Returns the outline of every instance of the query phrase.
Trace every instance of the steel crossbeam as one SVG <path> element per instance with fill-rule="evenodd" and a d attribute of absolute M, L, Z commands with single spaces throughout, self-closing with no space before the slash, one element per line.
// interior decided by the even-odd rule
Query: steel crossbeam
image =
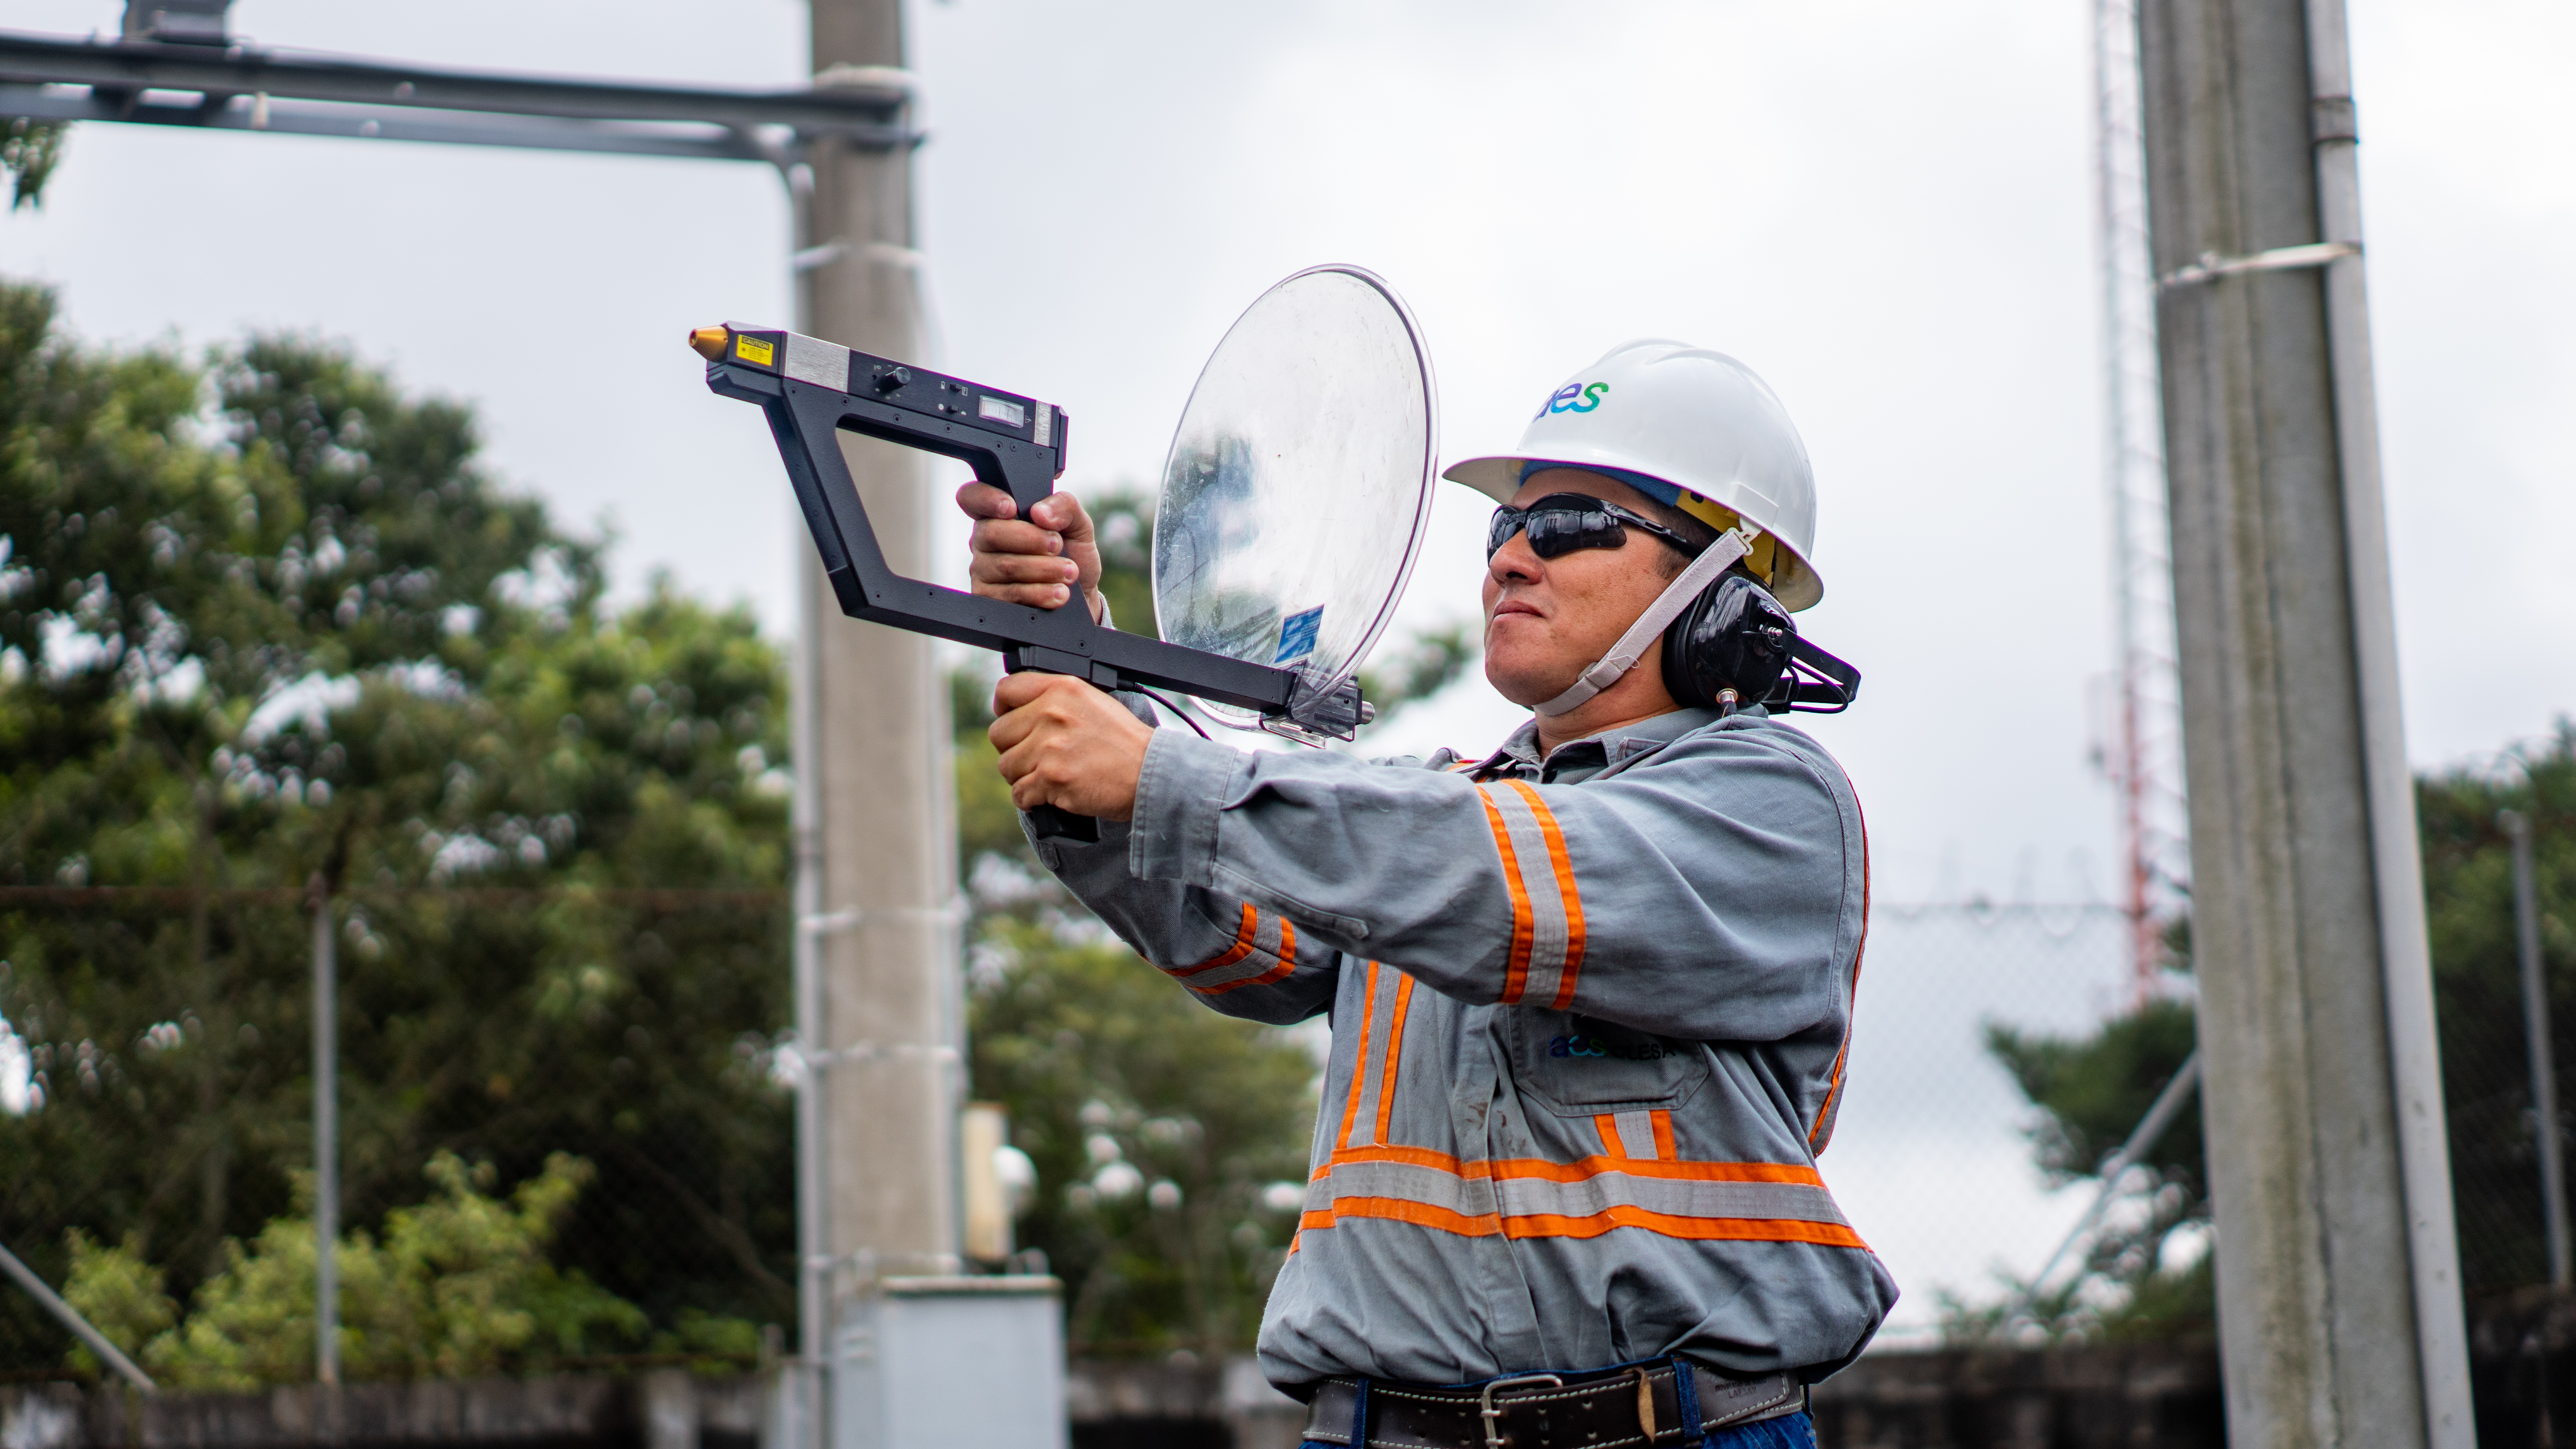
<path fill-rule="evenodd" d="M 346 137 L 778 163 L 801 141 L 829 136 L 870 151 L 908 147 L 922 138 L 903 123 L 911 78 L 891 68 L 859 69 L 815 87 L 777 91 L 656 85 L 440 69 L 295 51 L 124 39 L 98 40 L 0 31 L 0 116 L 56 121 L 105 121 Z"/>

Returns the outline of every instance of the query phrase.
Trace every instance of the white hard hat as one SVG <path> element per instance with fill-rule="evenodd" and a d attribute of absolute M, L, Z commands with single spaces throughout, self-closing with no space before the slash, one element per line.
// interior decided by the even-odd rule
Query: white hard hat
<path fill-rule="evenodd" d="M 1667 340 L 1639 340 L 1617 347 L 1554 391 L 1527 427 L 1515 454 L 1471 458 L 1448 467 L 1443 476 L 1508 503 L 1534 463 L 1603 472 L 1633 484 L 1661 483 L 1679 495 L 1663 499 L 1659 488 L 1644 490 L 1724 530 L 1740 519 L 1763 532 L 1748 562 L 1784 606 L 1795 611 L 1819 602 L 1823 584 L 1810 562 L 1816 507 L 1812 472 L 1802 440 L 1777 397 L 1750 368 L 1728 355 Z"/>

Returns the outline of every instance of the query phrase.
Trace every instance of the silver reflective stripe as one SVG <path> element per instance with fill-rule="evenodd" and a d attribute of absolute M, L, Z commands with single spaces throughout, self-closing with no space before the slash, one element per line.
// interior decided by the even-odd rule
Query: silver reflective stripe
<path fill-rule="evenodd" d="M 1826 1189 L 1808 1184 L 1761 1182 L 1728 1182 L 1650 1178 L 1622 1172 L 1606 1172 L 1574 1183 L 1528 1178 L 1507 1179 L 1495 1184 L 1505 1216 L 1550 1215 L 1587 1218 L 1615 1206 L 1627 1206 L 1669 1216 L 1728 1219 L 1767 1219 L 1842 1224 L 1846 1221 Z"/>
<path fill-rule="evenodd" d="M 1393 1162 L 1340 1163 L 1332 1168 L 1328 1177 L 1310 1183 L 1307 1206 L 1310 1210 L 1329 1209 L 1336 1198 L 1389 1198 L 1435 1207 L 1466 1216 L 1493 1216 L 1498 1210 L 1491 1180 L 1465 1177 L 1440 1169 Z"/>
<path fill-rule="evenodd" d="M 848 391 L 850 384 L 850 350 L 838 345 L 792 332 L 785 335 L 785 360 L 781 370 L 786 376 L 839 392 Z"/>
<path fill-rule="evenodd" d="M 1336 1163 L 1326 1176 L 1310 1183 L 1305 1206 L 1310 1211 L 1329 1211 L 1338 1199 L 1384 1198 L 1419 1204 L 1469 1217 L 1594 1216 L 1615 1207 L 1629 1207 L 1669 1217 L 1774 1220 L 1848 1225 L 1826 1188 L 1804 1183 L 1719 1181 L 1648 1177 L 1610 1169 L 1569 1183 L 1541 1177 L 1472 1178 L 1438 1168 L 1398 1162 L 1364 1161 Z"/>
<path fill-rule="evenodd" d="M 1647 1109 L 1617 1113 L 1613 1119 L 1617 1140 L 1616 1146 L 1629 1158 L 1653 1160 L 1659 1156 L 1653 1125 L 1653 1113 Z M 1614 1145 L 1605 1142 L 1605 1148 Z"/>

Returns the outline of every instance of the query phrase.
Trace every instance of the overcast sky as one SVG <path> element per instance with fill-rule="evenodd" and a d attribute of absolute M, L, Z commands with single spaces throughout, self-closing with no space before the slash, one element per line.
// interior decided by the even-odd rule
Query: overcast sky
<path fill-rule="evenodd" d="M 1436 349 L 1446 456 L 1509 446 L 1535 397 L 1623 338 L 1668 335 L 1735 352 L 1770 379 L 1804 429 L 1819 477 L 1825 602 L 1802 622 L 1869 675 L 1862 708 L 1814 728 L 1850 765 L 1872 819 L 1881 889 L 1893 898 L 2074 897 L 2110 890 L 2110 804 L 2087 766 L 2096 682 L 2108 667 L 2107 521 L 2100 499 L 2085 6 L 2078 0 L 1807 4 L 1288 0 L 1263 6 L 955 0 L 911 12 L 930 143 L 920 152 L 921 228 L 940 360 L 955 371 L 1062 401 L 1075 417 L 1074 487 L 1152 479 L 1196 368 L 1233 316 L 1273 279 L 1322 259 L 1367 264 L 1407 295 Z M 83 126 L 42 211 L 0 221 L 0 271 L 55 282 L 85 336 L 200 345 L 261 327 L 345 337 L 414 385 L 472 401 L 485 416 L 494 467 L 577 523 L 613 526 L 623 588 L 658 569 L 787 624 L 788 500 L 755 411 L 706 395 L 680 335 L 716 318 L 786 318 L 784 205 L 760 168 Z M 2426 764 L 2488 756 L 2576 704 L 2576 493 L 2573 489 L 2576 184 L 2542 108 L 2576 54 L 2576 19 L 2536 0 L 2412 7 L 2368 0 L 2355 8 L 2368 222 L 2412 756 Z M 770 85 L 804 74 L 803 7 L 792 0 L 457 0 L 432 6 L 239 0 L 235 30 L 262 43 L 463 65 Z M 1450 486 L 1405 614 L 1427 624 L 1472 614 L 1483 503 Z M 1381 733 L 1381 746 L 1488 745 L 1516 716 L 1476 682 Z M 115 0 L 12 0 L 10 25 L 72 34 L 117 24 Z M 507 344 L 532 327 L 563 342 L 538 359 Z"/>
<path fill-rule="evenodd" d="M 2110 891 L 2110 800 L 2086 765 L 2095 690 L 2110 661 L 2091 223 L 2089 48 L 2084 0 L 1823 0 L 1789 7 L 1728 0 L 1275 0 L 1259 7 L 1188 0 L 956 0 L 911 11 L 928 131 L 918 173 L 937 357 L 949 370 L 1061 402 L 1077 418 L 1069 483 L 1082 490 L 1152 480 L 1197 367 L 1240 308 L 1286 272 L 1327 259 L 1368 265 L 1408 296 L 1438 360 L 1446 457 L 1509 447 L 1538 397 L 1621 339 L 1666 335 L 1736 353 L 1771 381 L 1805 431 L 1823 500 L 1816 559 L 1829 595 L 1802 623 L 1869 675 L 1861 707 L 1812 728 L 1849 765 L 1870 815 L 1881 899 L 2077 899 Z M 0 218 L 0 272 L 53 282 L 85 337 L 197 347 L 253 329 L 297 328 L 348 340 L 413 386 L 471 401 L 485 418 L 492 466 L 576 524 L 614 527 L 621 590 L 658 569 L 786 627 L 790 504 L 758 414 L 707 394 L 682 334 L 718 318 L 787 320 L 784 203 L 759 168 L 97 126 L 79 128 L 42 211 Z M 2557 138 L 2576 15 L 2543 0 L 2354 5 L 2366 210 L 2411 755 L 2422 765 L 2484 760 L 2575 706 L 2576 176 Z M 785 86 L 804 76 L 803 6 L 793 0 L 448 0 L 440 5 L 239 0 L 235 30 L 261 43 L 485 67 Z M 1449 486 L 1404 616 L 1420 626 L 1473 616 L 1485 502 Z M 1379 732 L 1381 747 L 1488 746 L 1519 717 L 1475 681 Z M 116 0 L 10 0 L 8 26 L 73 34 L 117 25 Z"/>

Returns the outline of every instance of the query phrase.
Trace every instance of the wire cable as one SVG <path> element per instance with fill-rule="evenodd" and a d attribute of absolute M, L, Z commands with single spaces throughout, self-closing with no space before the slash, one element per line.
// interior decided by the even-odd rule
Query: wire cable
<path fill-rule="evenodd" d="M 1175 714 L 1203 739 L 1213 739 L 1190 714 L 1172 699 L 1154 690 L 1140 686 L 1134 686 L 1139 692 L 1152 699 Z"/>

